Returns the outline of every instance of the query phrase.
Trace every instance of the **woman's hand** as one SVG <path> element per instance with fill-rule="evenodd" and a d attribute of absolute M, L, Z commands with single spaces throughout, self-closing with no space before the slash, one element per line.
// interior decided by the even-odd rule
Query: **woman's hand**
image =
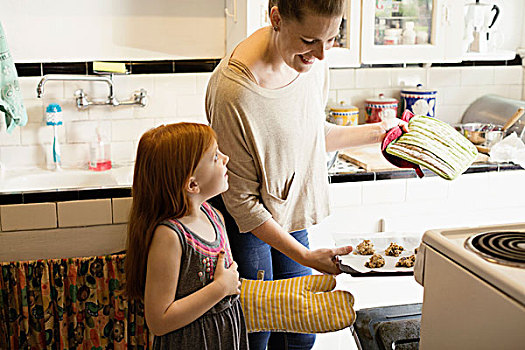
<path fill-rule="evenodd" d="M 349 254 L 353 250 L 352 246 L 344 246 L 346 247 L 332 248 L 334 249 L 325 248 L 309 251 L 308 255 L 304 264 L 305 265 L 315 269 L 316 270 L 323 273 L 336 275 L 341 273 L 341 271 L 337 265 L 337 256 L 341 255 L 345 255 Z"/>
<path fill-rule="evenodd" d="M 214 281 L 221 284 L 226 295 L 231 295 L 240 294 L 241 283 L 239 279 L 239 274 L 237 270 L 237 264 L 235 260 L 229 268 L 225 268 L 225 264 L 224 251 L 221 251 L 218 257 L 217 264 L 214 275 Z"/>
<path fill-rule="evenodd" d="M 387 132 L 391 129 L 395 127 L 400 126 L 404 132 L 408 132 L 408 123 L 404 121 L 401 119 L 394 117 L 389 117 L 387 118 L 382 118 L 380 125 L 380 126 L 385 134 Z"/>

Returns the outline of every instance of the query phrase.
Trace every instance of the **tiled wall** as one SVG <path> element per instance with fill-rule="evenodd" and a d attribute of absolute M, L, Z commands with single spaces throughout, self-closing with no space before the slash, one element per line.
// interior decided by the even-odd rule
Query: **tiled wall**
<path fill-rule="evenodd" d="M 119 224 L 127 223 L 132 200 L 131 196 L 121 198 L 104 198 L 98 199 L 56 202 L 49 202 L 25 204 L 4 205 L 0 205 L 0 232 L 47 229 Z"/>
<path fill-rule="evenodd" d="M 134 91 L 143 88 L 147 90 L 149 100 L 147 107 L 120 107 L 92 106 L 82 111 L 76 110 L 74 91 L 82 87 L 90 99 L 105 99 L 108 94 L 107 84 L 99 82 L 65 82 L 49 81 L 45 86 L 43 99 L 36 99 L 36 87 L 41 77 L 20 77 L 20 83 L 29 119 L 28 124 L 21 128 L 17 127 L 12 134 L 7 135 L 3 123 L 0 130 L 0 161 L 6 168 L 33 167 L 46 167 L 51 155 L 52 129 L 43 124 L 44 109 L 50 103 L 58 103 L 63 107 L 64 126 L 59 127 L 59 138 L 62 145 L 62 160 L 65 167 L 85 167 L 89 158 L 89 141 L 94 138 L 94 130 L 98 124 L 111 142 L 112 160 L 116 165 L 133 162 L 137 141 L 144 131 L 159 124 L 183 121 L 205 122 L 204 99 L 207 82 L 211 73 L 182 73 L 178 74 L 137 74 L 114 77 L 116 98 L 123 100 L 129 99 Z M 331 69 L 330 103 L 341 101 L 359 106 L 361 123 L 364 118 L 364 100 L 382 93 L 399 99 L 401 87 L 414 86 L 419 83 L 438 90 L 436 113 L 438 118 L 451 123 L 458 122 L 467 106 L 478 97 L 490 93 L 517 99 L 523 98 L 523 66 L 508 66 L 452 67 L 410 68 L 377 68 Z"/>
<path fill-rule="evenodd" d="M 388 97 L 393 97 L 400 101 L 400 90 L 404 87 L 412 87 L 422 83 L 424 87 L 435 89 L 439 92 L 436 101 L 436 116 L 440 119 L 450 123 L 455 123 L 459 122 L 465 109 L 477 98 L 486 94 L 495 94 L 510 98 L 523 99 L 523 66 L 514 66 L 447 67 L 415 68 L 382 68 L 331 70 L 331 84 L 330 99 L 332 103 L 344 101 L 360 108 L 360 123 L 364 122 L 364 102 L 367 98 L 376 97 L 381 93 Z"/>
<path fill-rule="evenodd" d="M 13 261 L 86 256 L 103 255 L 117 252 L 125 249 L 127 221 L 132 200 L 130 197 L 87 200 L 26 204 L 0 205 L 0 246 L 7 249 L 0 249 L 0 261 Z"/>

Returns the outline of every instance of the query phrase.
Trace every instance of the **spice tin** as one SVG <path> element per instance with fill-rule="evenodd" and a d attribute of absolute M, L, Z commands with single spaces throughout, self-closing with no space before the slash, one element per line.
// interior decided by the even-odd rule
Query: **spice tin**
<path fill-rule="evenodd" d="M 385 97 L 384 94 L 379 94 L 379 98 L 372 98 L 365 100 L 365 123 L 373 123 L 380 122 L 384 118 L 395 118 L 397 115 L 398 103 L 397 99 L 393 98 Z"/>
<path fill-rule="evenodd" d="M 331 107 L 328 114 L 328 121 L 335 124 L 340 125 L 358 125 L 359 110 L 358 107 L 353 106 L 349 105 L 345 105 L 342 100 L 339 105 Z"/>
<path fill-rule="evenodd" d="M 435 108 L 437 91 L 432 89 L 424 89 L 422 85 L 418 84 L 415 88 L 406 88 L 401 91 L 401 100 L 402 106 L 401 110 L 407 109 L 416 115 L 422 115 L 426 116 L 435 117 Z"/>

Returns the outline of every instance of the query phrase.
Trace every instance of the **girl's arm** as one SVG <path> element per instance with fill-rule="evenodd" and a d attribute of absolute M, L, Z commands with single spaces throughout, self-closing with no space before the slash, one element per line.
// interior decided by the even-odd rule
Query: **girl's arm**
<path fill-rule="evenodd" d="M 144 299 L 146 320 L 149 328 L 155 336 L 163 335 L 187 325 L 201 316 L 227 295 L 240 293 L 240 284 L 237 271 L 237 266 L 234 262 L 228 269 L 224 269 L 224 254 L 219 255 L 214 280 L 196 292 L 176 301 L 175 296 L 180 269 L 182 247 L 177 234 L 166 226 L 160 225 L 156 230 L 148 254 L 145 294 Z"/>

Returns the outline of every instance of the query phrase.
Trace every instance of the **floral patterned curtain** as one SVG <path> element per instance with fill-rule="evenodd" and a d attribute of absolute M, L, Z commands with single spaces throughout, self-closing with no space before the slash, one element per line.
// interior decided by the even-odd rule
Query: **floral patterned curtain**
<path fill-rule="evenodd" d="M 5 263 L 1 263 L 0 290 L 0 349 L 147 349 L 151 348 L 153 338 L 145 324 L 144 311 L 142 303 L 128 301 L 124 296 L 125 275 L 124 270 L 124 253 L 99 257 L 55 259 Z"/>

